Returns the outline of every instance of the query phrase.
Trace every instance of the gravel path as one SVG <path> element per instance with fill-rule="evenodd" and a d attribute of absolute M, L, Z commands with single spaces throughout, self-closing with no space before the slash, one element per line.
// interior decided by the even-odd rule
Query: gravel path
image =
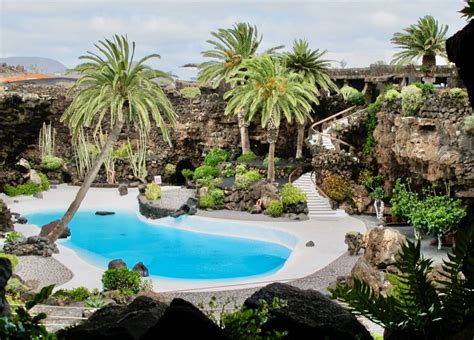
<path fill-rule="evenodd" d="M 69 269 L 52 257 L 28 256 L 21 256 L 19 258 L 20 262 L 16 269 L 15 274 L 19 275 L 24 281 L 31 281 L 37 283 L 39 289 L 45 286 L 53 284 L 59 285 L 69 281 L 73 275 Z"/>

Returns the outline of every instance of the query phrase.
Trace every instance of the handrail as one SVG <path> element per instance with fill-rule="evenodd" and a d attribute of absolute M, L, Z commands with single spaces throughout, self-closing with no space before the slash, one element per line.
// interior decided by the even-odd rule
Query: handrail
<path fill-rule="evenodd" d="M 345 145 L 351 149 L 354 149 L 355 151 L 355 147 L 348 143 L 338 138 L 330 136 L 331 135 L 328 135 L 326 136 L 332 140 L 337 141 L 342 144 Z"/>
<path fill-rule="evenodd" d="M 290 182 L 288 183 L 293 183 L 292 179 L 293 177 L 297 172 L 298 171 L 302 169 L 305 169 L 303 168 L 311 165 L 309 164 L 305 163 L 307 164 L 301 164 L 299 165 L 290 173 L 288 181 Z"/>
<path fill-rule="evenodd" d="M 310 129 L 314 131 L 315 131 L 315 126 L 320 125 L 325 122 L 332 120 L 337 117 L 346 113 L 356 108 L 358 106 L 353 106 L 349 108 L 348 108 L 333 115 L 322 120 L 318 121 L 311 125 Z"/>

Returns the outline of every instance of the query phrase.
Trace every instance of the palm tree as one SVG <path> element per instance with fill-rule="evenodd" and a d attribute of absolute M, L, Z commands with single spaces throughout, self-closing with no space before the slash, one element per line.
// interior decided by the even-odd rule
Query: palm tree
<path fill-rule="evenodd" d="M 213 58 L 214 60 L 207 61 L 199 65 L 198 81 L 203 84 L 211 83 L 214 88 L 217 88 L 222 82 L 226 83 L 230 83 L 236 71 L 244 60 L 254 57 L 261 42 L 263 36 L 259 36 L 256 26 L 252 26 L 247 23 L 236 23 L 229 29 L 220 29 L 216 32 L 210 32 L 215 39 L 206 41 L 214 47 L 210 50 L 202 52 L 202 55 L 207 58 Z M 242 153 L 246 153 L 250 152 L 250 145 L 248 133 L 249 122 L 245 120 L 245 116 L 243 112 L 239 112 L 237 116 L 241 138 L 241 143 Z"/>
<path fill-rule="evenodd" d="M 321 59 L 328 51 L 311 50 L 307 41 L 300 39 L 294 41 L 293 48 L 291 52 L 284 54 L 284 60 L 288 69 L 301 75 L 305 81 L 310 82 L 326 92 L 331 90 L 338 91 L 337 85 L 333 82 L 328 73 L 328 70 L 330 65 L 329 61 Z M 304 133 L 307 120 L 306 120 L 301 124 L 297 122 L 298 133 L 297 138 L 297 146 L 296 157 L 297 159 L 302 158 L 302 154 L 304 139 Z"/>
<path fill-rule="evenodd" d="M 164 72 L 152 69 L 144 65 L 147 60 L 160 57 L 157 53 L 146 56 L 134 64 L 135 42 L 130 49 L 127 37 L 115 35 L 113 40 L 100 41 L 94 46 L 99 50 L 99 54 L 91 52 L 81 58 L 87 61 L 77 66 L 75 70 L 82 75 L 73 88 L 78 89 L 79 93 L 60 119 L 67 123 L 72 132 L 73 138 L 77 137 L 83 127 L 95 127 L 95 132 L 99 131 L 106 118 L 110 125 L 110 130 L 107 140 L 88 173 L 85 177 L 82 185 L 75 198 L 62 218 L 48 236 L 49 240 L 55 242 L 77 211 L 105 159 L 110 153 L 122 130 L 124 124 L 133 124 L 145 133 L 151 129 L 151 119 L 153 119 L 162 132 L 164 140 L 170 143 L 168 125 L 174 126 L 177 118 L 170 102 L 158 84 L 153 79 L 160 77 L 170 78 Z"/>
<path fill-rule="evenodd" d="M 267 137 L 269 145 L 268 162 L 268 180 L 272 182 L 275 180 L 275 168 L 274 164 L 275 146 L 278 136 L 278 131 L 282 115 L 290 122 L 294 119 L 301 123 L 306 119 L 311 119 L 310 113 L 312 109 L 311 103 L 318 103 L 317 95 L 320 93 L 314 84 L 304 81 L 301 75 L 287 70 L 280 60 L 267 54 L 244 61 L 238 70 L 234 80 L 242 84 L 235 87 L 226 93 L 224 99 L 230 98 L 224 114 L 237 114 L 245 109 L 247 122 L 252 120 L 256 114 L 261 114 L 261 126 L 267 129 Z"/>
<path fill-rule="evenodd" d="M 395 33 L 391 40 L 399 48 L 403 50 L 394 54 L 392 64 L 397 64 L 402 65 L 407 64 L 416 59 L 422 58 L 422 65 L 430 68 L 436 65 L 436 56 L 440 56 L 446 58 L 445 44 L 448 25 L 440 25 L 432 16 L 428 15 L 418 20 L 417 24 L 408 27 L 404 29 L 404 33 Z"/>

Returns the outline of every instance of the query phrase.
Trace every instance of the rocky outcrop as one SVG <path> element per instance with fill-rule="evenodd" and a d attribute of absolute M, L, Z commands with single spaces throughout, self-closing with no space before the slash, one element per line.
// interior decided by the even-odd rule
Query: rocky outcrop
<path fill-rule="evenodd" d="M 261 289 L 255 293 L 245 301 L 244 305 L 250 308 L 257 308 L 261 303 L 261 299 L 271 305 L 273 299 L 277 297 L 287 302 L 287 306 L 276 310 L 272 310 L 272 313 L 275 317 L 269 320 L 262 328 L 271 330 L 288 331 L 288 336 L 284 339 L 372 339 L 369 333 L 361 323 L 349 312 L 337 303 L 318 292 L 313 290 L 302 290 L 286 284 L 278 283 L 273 283 Z"/>
<path fill-rule="evenodd" d="M 12 215 L 9 209 L 6 205 L 1 199 L 0 202 L 0 233 L 4 233 L 12 231 L 13 229 Z"/>
<path fill-rule="evenodd" d="M 6 285 L 12 274 L 12 267 L 11 263 L 8 259 L 4 258 L 0 258 L 0 317 L 10 315 L 10 307 L 6 299 L 5 294 L 5 289 Z"/>
<path fill-rule="evenodd" d="M 464 82 L 468 91 L 471 104 L 474 109 L 474 43 L 473 45 L 474 37 L 474 20 L 471 20 L 466 26 L 451 37 L 446 42 L 446 49 L 449 61 L 455 63 L 458 69 L 459 76 Z"/>
<path fill-rule="evenodd" d="M 18 256 L 36 255 L 37 256 L 50 257 L 54 253 L 58 253 L 59 251 L 56 245 L 50 242 L 47 238 L 36 236 L 31 236 L 26 239 L 21 239 L 10 242 L 4 245 L 4 253 L 14 254 Z"/>
<path fill-rule="evenodd" d="M 461 98 L 454 98 L 447 95 L 440 95 L 436 94 L 428 97 L 416 117 L 405 117 L 401 114 L 400 103 L 389 106 L 383 106 L 381 110 L 377 115 L 378 124 L 374 132 L 376 143 L 374 151 L 374 156 L 378 164 L 379 173 L 385 177 L 385 189 L 389 190 L 397 178 L 411 178 L 413 185 L 421 184 L 451 181 L 455 188 L 468 189 L 474 187 L 474 136 L 467 134 L 463 129 L 465 117 L 472 113 L 468 102 Z"/>
<path fill-rule="evenodd" d="M 178 189 L 180 190 L 166 191 L 159 200 L 152 201 L 148 200 L 145 195 L 139 194 L 138 198 L 140 214 L 147 218 L 153 219 L 157 219 L 169 216 L 178 217 L 184 214 L 188 214 L 192 215 L 196 213 L 197 201 L 194 197 L 195 195 L 194 190 L 188 189 Z"/>

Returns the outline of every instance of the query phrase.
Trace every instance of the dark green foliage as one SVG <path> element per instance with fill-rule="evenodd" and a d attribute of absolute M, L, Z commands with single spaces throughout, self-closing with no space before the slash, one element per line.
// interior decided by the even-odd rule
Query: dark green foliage
<path fill-rule="evenodd" d="M 38 173 L 39 176 L 41 180 L 41 189 L 42 191 L 46 191 L 50 189 L 50 184 L 48 179 L 46 175 L 42 173 Z"/>
<path fill-rule="evenodd" d="M 40 292 L 33 297 L 33 299 L 25 303 L 25 307 L 19 307 L 15 309 L 15 314 L 9 317 L 0 317 L 0 331 L 1 339 L 10 340 L 38 339 L 51 340 L 56 339 L 56 337 L 53 333 L 49 333 L 43 325 L 41 325 L 41 321 L 47 317 L 45 313 L 40 313 L 35 316 L 30 316 L 29 311 L 36 305 L 44 301 L 51 295 L 54 285 L 53 285 L 42 288 Z"/>
<path fill-rule="evenodd" d="M 225 195 L 223 190 L 219 189 L 213 189 L 209 191 L 209 194 L 212 198 L 215 205 L 220 205 L 224 204 Z"/>
<path fill-rule="evenodd" d="M 54 171 L 60 169 L 64 164 L 64 160 L 61 158 L 50 155 L 44 155 L 42 159 L 40 164 L 40 168 L 44 170 L 50 171 Z"/>
<path fill-rule="evenodd" d="M 28 183 L 22 184 L 15 186 L 14 186 L 7 184 L 4 187 L 4 191 L 6 195 L 13 197 L 21 195 L 32 195 L 35 193 L 41 192 L 42 190 L 40 185 L 30 182 Z"/>
<path fill-rule="evenodd" d="M 11 243 L 17 240 L 25 238 L 24 237 L 24 235 L 20 232 L 14 231 L 12 231 L 8 233 L 5 238 L 5 243 Z"/>
<path fill-rule="evenodd" d="M 206 194 L 199 197 L 199 207 L 202 209 L 212 209 L 215 207 L 215 203 L 213 198 L 210 194 Z"/>
<path fill-rule="evenodd" d="M 103 287 L 104 291 L 115 290 L 119 290 L 122 294 L 131 295 L 136 294 L 140 291 L 141 287 L 141 279 L 140 275 L 136 272 L 130 271 L 126 268 L 120 268 L 116 269 L 110 269 L 104 272 L 102 279 Z"/>
<path fill-rule="evenodd" d="M 206 177 L 199 179 L 196 181 L 199 186 L 202 187 L 206 187 L 210 189 L 211 190 L 215 188 L 217 188 L 221 186 L 223 182 L 222 178 L 219 177 L 215 178 L 209 177 Z"/>
<path fill-rule="evenodd" d="M 386 296 L 379 295 L 373 292 L 368 284 L 355 277 L 353 288 L 340 285 L 331 290 L 333 297 L 347 304 L 349 309 L 356 315 L 362 315 L 379 324 L 389 331 L 402 331 L 408 334 L 417 334 L 419 339 L 442 339 L 447 335 L 458 331 L 474 318 L 474 258 L 472 251 L 474 244 L 474 225 L 466 232 L 459 229 L 456 239 L 455 245 L 443 264 L 444 273 L 443 278 L 433 281 L 428 277 L 432 270 L 432 261 L 424 258 L 420 253 L 420 243 L 415 244 L 410 241 L 403 245 L 395 266 L 400 271 L 389 276 L 391 282 L 394 286 L 391 292 Z"/>
<path fill-rule="evenodd" d="M 283 213 L 283 205 L 280 200 L 271 200 L 268 205 L 266 209 L 266 213 L 271 216 L 274 217 L 280 217 Z"/>
<path fill-rule="evenodd" d="M 225 177 L 231 177 L 235 175 L 236 174 L 236 170 L 233 165 L 234 164 L 228 163 L 226 163 L 221 172 L 222 176 Z"/>
<path fill-rule="evenodd" d="M 19 262 L 19 260 L 17 256 L 13 254 L 8 254 L 1 252 L 0 253 L 0 258 L 4 258 L 8 259 L 11 263 L 13 271 L 15 269 Z"/>
<path fill-rule="evenodd" d="M 264 159 L 262 164 L 264 167 L 268 167 L 268 154 Z M 274 164 L 276 165 L 280 163 L 281 159 L 278 157 L 274 157 Z"/>
<path fill-rule="evenodd" d="M 300 203 L 304 203 L 308 200 L 306 195 L 302 190 L 290 183 L 286 183 L 282 188 L 281 193 L 280 192 L 282 202 L 285 207 L 298 204 Z"/>
<path fill-rule="evenodd" d="M 411 212 L 413 208 L 414 204 L 418 199 L 417 195 L 409 190 L 408 185 L 402 182 L 401 179 L 397 179 L 394 187 L 392 191 L 392 197 L 390 201 L 391 207 L 391 211 L 393 215 L 398 217 L 407 219 Z"/>
<path fill-rule="evenodd" d="M 367 176 L 362 182 L 362 183 L 369 191 L 369 197 L 374 200 L 382 200 L 385 194 L 384 190 L 382 186 L 383 182 L 383 176 Z"/>
<path fill-rule="evenodd" d="M 194 171 L 189 169 L 183 169 L 181 172 L 182 175 L 187 179 L 189 179 L 193 177 L 194 173 Z"/>
<path fill-rule="evenodd" d="M 58 297 L 66 297 L 76 302 L 84 301 L 90 297 L 91 296 L 91 292 L 85 287 L 77 287 L 79 288 L 67 289 L 60 289 L 53 294 L 53 296 Z"/>
<path fill-rule="evenodd" d="M 374 103 L 369 104 L 367 108 L 368 112 L 368 116 L 366 124 L 366 130 L 367 134 L 366 139 L 363 145 L 363 153 L 366 157 L 371 153 L 373 148 L 375 145 L 375 139 L 373 133 L 377 125 L 377 119 L 376 115 L 379 110 L 383 98 L 380 94 Z"/>
<path fill-rule="evenodd" d="M 254 161 L 258 158 L 257 157 L 252 151 L 245 153 L 239 156 L 237 159 L 238 162 L 249 162 Z"/>
<path fill-rule="evenodd" d="M 459 12 L 463 14 L 463 15 L 461 16 L 466 17 L 467 20 L 471 20 L 474 16 L 474 1 L 470 0 L 467 1 L 467 6 L 466 6 Z"/>
<path fill-rule="evenodd" d="M 344 100 L 349 103 L 353 105 L 364 105 L 365 101 L 363 93 L 352 87 L 347 85 L 344 85 L 340 90 L 341 95 L 342 95 Z"/>
<path fill-rule="evenodd" d="M 256 170 L 250 170 L 240 175 L 237 175 L 234 184 L 237 189 L 246 189 L 253 183 L 258 181 L 262 179 L 262 175 Z"/>
<path fill-rule="evenodd" d="M 213 166 L 205 165 L 199 166 L 201 167 L 196 168 L 194 172 L 193 179 L 196 180 L 203 178 L 208 177 L 214 178 L 219 176 L 219 170 L 217 167 Z"/>
<path fill-rule="evenodd" d="M 214 167 L 223 162 L 227 161 L 229 157 L 230 156 L 228 151 L 221 149 L 213 149 L 209 151 L 209 153 L 205 156 L 204 165 L 205 165 Z"/>
<path fill-rule="evenodd" d="M 428 83 L 416 82 L 412 85 L 414 85 L 422 90 L 423 96 L 434 93 L 434 91 L 435 89 L 433 84 L 432 83 Z"/>

